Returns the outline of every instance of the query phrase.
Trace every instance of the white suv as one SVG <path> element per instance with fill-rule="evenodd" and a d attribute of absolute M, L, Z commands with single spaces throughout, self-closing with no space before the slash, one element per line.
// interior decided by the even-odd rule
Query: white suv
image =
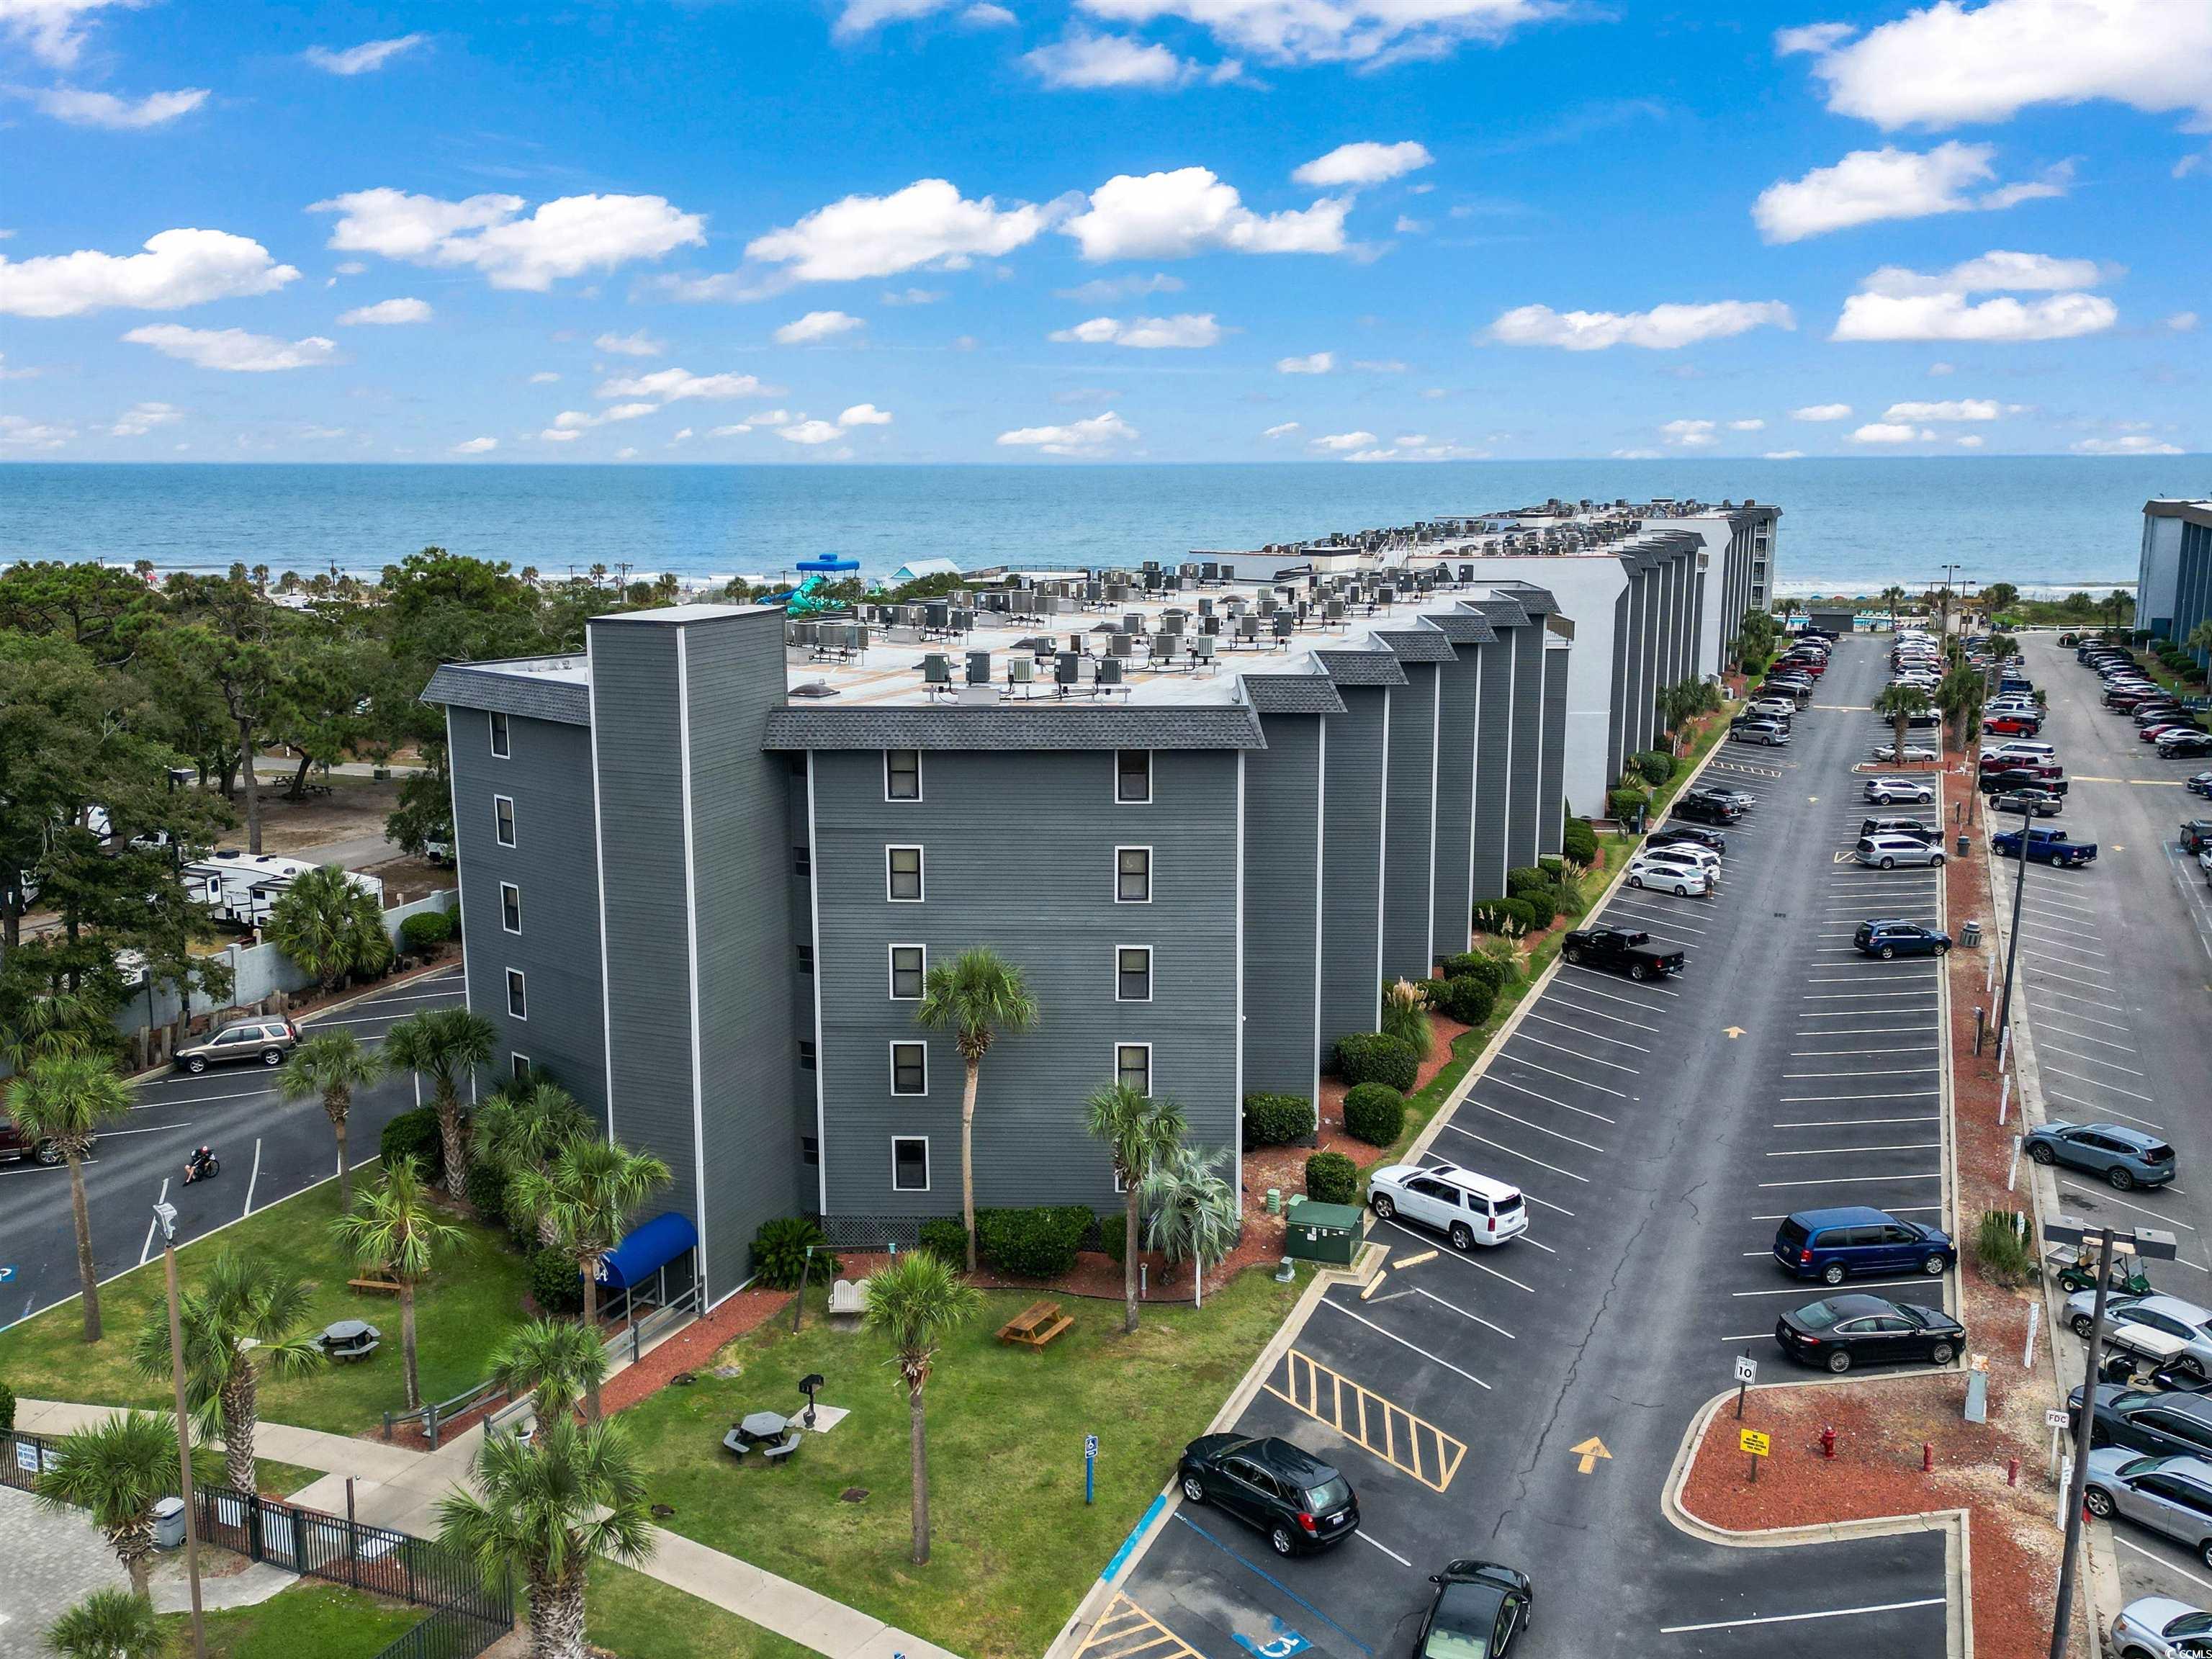
<path fill-rule="evenodd" d="M 1502 1244 L 1526 1230 L 1527 1209 L 1522 1192 L 1510 1185 L 1449 1164 L 1426 1167 L 1405 1164 L 1376 1170 L 1369 1176 L 1370 1206 L 1377 1218 L 1403 1218 L 1443 1231 L 1455 1249 Z"/>
<path fill-rule="evenodd" d="M 1855 855 L 1861 864 L 1886 870 L 1899 866 L 1929 866 L 1939 868 L 1946 862 L 1939 843 L 1930 843 L 1913 836 L 1887 833 L 1860 837 L 1856 846 Z"/>

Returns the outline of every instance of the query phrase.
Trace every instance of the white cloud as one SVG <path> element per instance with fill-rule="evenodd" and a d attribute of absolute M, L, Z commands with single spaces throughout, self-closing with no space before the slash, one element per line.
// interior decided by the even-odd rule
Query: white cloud
<path fill-rule="evenodd" d="M 1870 422 L 1859 427 L 1846 435 L 1849 441 L 1863 444 L 1893 445 L 1911 442 L 1917 439 L 1933 438 L 1936 434 L 1902 422 Z"/>
<path fill-rule="evenodd" d="M 910 287 L 902 290 L 884 292 L 880 297 L 880 303 L 891 307 L 929 305 L 938 302 L 945 297 L 944 291 L 927 289 L 918 287 Z"/>
<path fill-rule="evenodd" d="M 1982 434 L 1968 434 L 1955 437 L 1954 441 L 1955 446 L 1963 448 L 1978 448 L 1984 446 L 1985 439 Z"/>
<path fill-rule="evenodd" d="M 1383 360 L 1354 360 L 1352 366 L 1355 369 L 1372 374 L 1394 374 L 1407 372 L 1408 365 L 1399 360 L 1387 359 Z"/>
<path fill-rule="evenodd" d="M 848 428 L 861 426 L 880 426 L 892 423 L 892 416 L 872 404 L 865 403 L 848 407 L 837 416 L 836 423 L 840 428 Z"/>
<path fill-rule="evenodd" d="M 961 13 L 961 21 L 972 27 L 1015 27 L 1019 23 L 1016 15 L 1006 8 L 986 0 L 978 0 L 978 3 L 969 4 Z"/>
<path fill-rule="evenodd" d="M 595 395 L 602 398 L 650 398 L 659 404 L 691 400 L 717 401 L 757 396 L 776 396 L 779 389 L 765 385 L 751 374 L 728 373 L 700 376 L 679 367 L 641 374 L 611 378 L 599 385 Z"/>
<path fill-rule="evenodd" d="M 2026 200 L 2064 195 L 2071 177 L 2071 164 L 2059 164 L 2037 181 L 2015 182 L 1975 195 L 1971 188 L 1993 180 L 1995 145 L 1948 142 L 1924 154 L 1894 148 L 1850 152 L 1832 167 L 1814 169 L 1798 180 L 1776 182 L 1759 195 L 1751 211 L 1765 241 L 1782 244 L 1864 223 L 1970 210 L 2007 209 Z"/>
<path fill-rule="evenodd" d="M 529 375 L 527 383 L 533 385 L 552 384 L 559 382 L 562 377 L 558 373 L 549 371 L 540 371 Z"/>
<path fill-rule="evenodd" d="M 1882 415 L 1885 421 L 1984 422 L 1996 420 L 2002 413 L 2021 413 L 2021 405 L 2005 407 L 1990 399 L 1962 399 L 1942 401 L 1910 401 L 1893 404 Z"/>
<path fill-rule="evenodd" d="M 548 428 L 538 434 L 542 441 L 561 443 L 574 441 L 581 436 L 580 430 L 570 428 Z"/>
<path fill-rule="evenodd" d="M 1425 434 L 1405 434 L 1394 439 L 1390 447 L 1358 450 L 1342 457 L 1349 463 L 1412 462 L 1482 458 L 1484 453 L 1449 442 L 1430 443 Z"/>
<path fill-rule="evenodd" d="M 520 217 L 526 202 L 517 197 L 490 192 L 453 202 L 382 187 L 342 195 L 311 204 L 309 210 L 338 214 L 328 246 L 337 251 L 371 252 L 420 264 L 475 268 L 495 288 L 544 291 L 559 279 L 665 255 L 677 248 L 705 240 L 702 216 L 680 211 L 661 196 L 585 194 L 544 202 L 526 217 Z"/>
<path fill-rule="evenodd" d="M 471 455 L 490 453 L 499 447 L 499 439 L 492 436 L 479 436 L 453 445 L 452 453 Z"/>
<path fill-rule="evenodd" d="M 30 89 L 25 94 L 44 114 L 70 125 L 118 131 L 143 131 L 161 125 L 198 108 L 210 94 L 206 88 L 185 88 L 152 93 L 133 101 L 111 94 L 67 87 Z M 6 0 L 0 0 L 0 14 L 6 10 Z"/>
<path fill-rule="evenodd" d="M 1192 349 L 1209 347 L 1218 343 L 1223 334 L 1212 313 L 1182 313 L 1167 317 L 1133 317 L 1126 320 L 1105 316 L 1091 319 L 1067 329 L 1053 331 L 1048 337 L 1057 343 L 1103 343 L 1137 349 Z"/>
<path fill-rule="evenodd" d="M 694 428 L 687 427 L 679 429 L 669 439 L 669 447 L 672 447 L 688 441 L 696 435 Z"/>
<path fill-rule="evenodd" d="M 1122 277 L 1097 277 L 1070 289 L 1054 290 L 1056 297 L 1095 304 L 1106 304 L 1122 298 L 1145 297 L 1156 293 L 1182 292 L 1186 286 L 1182 280 L 1170 274 L 1159 273 L 1148 276 L 1132 275 Z"/>
<path fill-rule="evenodd" d="M 1310 441 L 1311 447 L 1327 452 L 1341 453 L 1371 447 L 1378 441 L 1375 434 L 1364 430 L 1354 430 L 1350 432 L 1319 436 Z"/>
<path fill-rule="evenodd" d="M 1307 209 L 1261 216 L 1243 206 L 1237 191 L 1205 167 L 1194 167 L 1145 175 L 1116 175 L 1090 194 L 1087 209 L 1066 221 L 1060 228 L 1078 241 L 1083 258 L 1094 263 L 1121 258 L 1177 258 L 1218 250 L 1250 253 L 1337 252 L 1345 249 L 1344 225 L 1349 198 L 1322 198 Z"/>
<path fill-rule="evenodd" d="M 1805 452 L 1796 450 L 1783 450 L 1764 453 L 1762 459 L 1769 460 L 1786 460 L 1803 458 Z"/>
<path fill-rule="evenodd" d="M 1198 66 L 1183 59 L 1165 46 L 1113 34 L 1097 34 L 1073 26 L 1061 40 L 1042 45 L 1024 54 L 1022 61 L 1047 87 L 1058 89 L 1165 88 L 1180 85 L 1198 73 Z"/>
<path fill-rule="evenodd" d="M 805 419 L 779 429 L 778 435 L 789 441 L 804 446 L 811 447 L 837 441 L 843 435 L 842 428 L 832 422 L 817 419 Z"/>
<path fill-rule="evenodd" d="M 2081 440 L 2069 447 L 2074 453 L 2087 455 L 2109 456 L 2147 455 L 2151 456 L 2172 456 L 2185 453 L 2179 447 L 2142 434 L 2132 434 L 2117 438 Z"/>
<path fill-rule="evenodd" d="M 1504 344 L 1558 347 L 1571 350 L 1604 349 L 1620 343 L 1651 349 L 1673 349 L 1706 340 L 1729 337 L 1764 325 L 1793 329 L 1796 322 L 1789 307 L 1779 302 L 1730 301 L 1698 304 L 1662 304 L 1644 313 L 1557 312 L 1544 305 L 1528 305 L 1504 313 L 1491 325 L 1485 337 Z"/>
<path fill-rule="evenodd" d="M 1038 448 L 1043 453 L 1067 456 L 1095 456 L 1110 450 L 1115 444 L 1136 441 L 1141 434 L 1113 410 L 1068 424 L 1018 428 L 1001 433 L 995 441 L 1000 447 Z"/>
<path fill-rule="evenodd" d="M 846 0 L 832 32 L 840 39 L 850 39 L 889 23 L 920 19 L 948 8 L 955 0 Z"/>
<path fill-rule="evenodd" d="M 1401 215 L 1395 220 L 1393 228 L 1395 234 L 1407 235 L 1422 234 L 1427 232 L 1431 228 L 1430 222 L 1414 218 L 1409 216 Z"/>
<path fill-rule="evenodd" d="M 2087 292 L 2051 292 L 2096 284 L 2111 273 L 2094 261 L 1995 250 L 1940 273 L 1924 274 L 1900 267 L 1881 267 L 1863 281 L 1860 292 L 1848 297 L 1830 338 L 1838 341 L 2030 341 L 2073 337 L 2110 329 L 2118 316 L 2112 301 Z M 2051 297 L 2025 302 L 2008 295 L 1975 302 L 1969 296 L 1989 290 L 2046 292 Z"/>
<path fill-rule="evenodd" d="M 2199 327 L 2200 319 L 2195 312 L 2185 310 L 2174 313 L 2162 319 L 2161 325 L 2170 331 L 2179 333 L 2192 332 Z"/>
<path fill-rule="evenodd" d="M 1261 435 L 1266 439 L 1275 440 L 1293 434 L 1302 429 L 1301 423 L 1294 420 L 1267 428 Z"/>
<path fill-rule="evenodd" d="M 0 446 L 31 449 L 54 449 L 61 447 L 77 436 L 74 428 L 36 422 L 18 415 L 0 413 Z"/>
<path fill-rule="evenodd" d="M 0 353 L 0 382 L 38 378 L 44 371 L 37 366 L 11 368 L 5 365 L 5 353 Z"/>
<path fill-rule="evenodd" d="M 596 350 L 611 355 L 643 358 L 655 357 L 663 355 L 666 348 L 665 342 L 650 337 L 646 331 L 641 329 L 628 335 L 618 335 L 610 331 L 597 337 L 593 343 Z"/>
<path fill-rule="evenodd" d="M 180 228 L 161 232 L 145 241 L 143 252 L 118 257 L 92 250 L 12 261 L 0 256 L 0 314 L 46 318 L 73 316 L 110 307 L 169 311 L 225 298 L 267 294 L 298 277 L 297 268 L 275 263 L 264 246 L 251 239 L 214 230 Z"/>
<path fill-rule="evenodd" d="M 336 319 L 342 325 L 392 325 L 428 322 L 433 316 L 432 307 L 418 298 L 404 297 L 392 299 L 346 311 Z"/>
<path fill-rule="evenodd" d="M 801 344 L 825 340 L 866 326 L 865 319 L 838 310 L 817 310 L 809 313 L 775 331 L 773 339 L 781 344 Z"/>
<path fill-rule="evenodd" d="M 2097 286 L 2124 272 L 2091 259 L 2059 258 L 2003 250 L 1994 250 L 1938 273 L 1920 273 L 1899 266 L 1880 267 L 1860 284 L 1864 291 L 1899 296 L 1996 290 L 2020 291 L 2051 291 Z"/>
<path fill-rule="evenodd" d="M 1678 418 L 1664 422 L 1658 429 L 1667 443 L 1680 447 L 1710 447 L 1717 441 L 1715 422 L 1709 419 Z"/>
<path fill-rule="evenodd" d="M 69 67 L 76 61 L 84 43 L 86 26 L 94 14 L 112 7 L 131 7 L 141 0 L 0 0 L 0 27 L 9 39 L 23 46 L 33 58 L 58 67 Z"/>
<path fill-rule="evenodd" d="M 1383 182 L 1431 165 L 1435 158 L 1424 145 L 1413 140 L 1388 144 L 1372 141 L 1348 143 L 1297 168 L 1291 175 L 1293 182 L 1319 189 L 1367 185 Z"/>
<path fill-rule="evenodd" d="M 574 434 L 597 426 L 634 420 L 658 412 L 663 404 L 649 401 L 633 401 L 614 404 L 597 413 L 581 410 L 564 410 L 556 415 L 547 435 L 555 431 Z"/>
<path fill-rule="evenodd" d="M 140 402 L 122 414 L 109 428 L 109 435 L 120 438 L 143 436 L 161 426 L 175 422 L 182 418 L 184 411 L 173 405 L 162 402 Z"/>
<path fill-rule="evenodd" d="M 149 345 L 165 356 L 207 369 L 242 373 L 273 372 L 326 365 L 337 360 L 336 343 L 320 336 L 289 342 L 276 337 L 256 334 L 240 329 L 201 330 L 169 323 L 135 328 L 121 337 L 126 342 Z"/>
<path fill-rule="evenodd" d="M 1955 374 L 1955 365 L 1944 362 L 1937 362 L 1930 364 L 1927 372 L 1930 378 L 1946 377 Z"/>
<path fill-rule="evenodd" d="M 1852 413 L 1851 405 L 1841 403 L 1832 403 L 1805 406 L 1791 410 L 1792 419 L 1802 422 L 1830 422 L 1849 418 Z"/>
<path fill-rule="evenodd" d="M 1279 359 L 1275 366 L 1278 372 L 1287 374 L 1317 375 L 1331 373 L 1334 367 L 1334 353 L 1328 351 L 1319 351 L 1303 356 L 1287 356 Z"/>
<path fill-rule="evenodd" d="M 1844 23 L 1826 22 L 1778 30 L 1774 36 L 1774 47 L 1778 56 L 1825 52 L 1856 33 L 1856 26 Z"/>
<path fill-rule="evenodd" d="M 2184 111 L 2212 120 L 2212 9 L 2192 0 L 1991 0 L 1970 10 L 1955 0 L 1939 0 L 1851 40 L 1844 33 L 1808 40 L 1800 49 L 1814 52 L 1814 73 L 1826 83 L 1827 108 L 1891 129 L 2002 121 L 2031 106 L 2112 100 L 2150 112 Z"/>
<path fill-rule="evenodd" d="M 748 243 L 747 258 L 786 267 L 789 278 L 799 281 L 837 281 L 884 277 L 921 266 L 963 270 L 977 257 L 999 258 L 1033 240 L 1048 222 L 1045 209 L 1022 203 L 1001 210 L 992 198 L 966 200 L 951 183 L 940 179 L 924 179 L 886 197 L 850 195 Z"/>
<path fill-rule="evenodd" d="M 1499 40 L 1517 26 L 1546 16 L 1554 9 L 1540 0 L 1079 0 L 1082 9 L 1108 21 L 1139 26 L 1168 15 L 1205 27 L 1227 48 L 1250 52 L 1273 63 L 1358 62 L 1375 64 L 1444 57 L 1465 41 Z M 918 0 L 854 0 L 854 3 L 913 4 Z"/>
<path fill-rule="evenodd" d="M 303 55 L 309 64 L 337 76 L 351 76 L 380 70 L 391 59 L 422 44 L 428 37 L 417 32 L 398 37 L 373 40 L 344 50 L 311 46 Z"/>

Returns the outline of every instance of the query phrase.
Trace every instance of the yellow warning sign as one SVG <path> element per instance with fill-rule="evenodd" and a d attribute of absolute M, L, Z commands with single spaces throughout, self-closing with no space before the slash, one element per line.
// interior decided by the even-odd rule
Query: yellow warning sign
<path fill-rule="evenodd" d="M 1747 1429 L 1740 1431 L 1740 1449 L 1755 1457 L 1769 1456 L 1770 1444 L 1768 1434 L 1753 1430 Z"/>

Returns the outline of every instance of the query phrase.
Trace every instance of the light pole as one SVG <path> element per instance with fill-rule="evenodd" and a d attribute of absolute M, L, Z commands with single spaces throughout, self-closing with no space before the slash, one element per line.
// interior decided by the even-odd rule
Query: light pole
<path fill-rule="evenodd" d="M 1996 1034 L 2002 1054 L 2008 1026 L 2020 940 L 2027 862 L 2029 833 L 2034 821 L 2033 803 L 2023 800 L 2021 808 L 2021 841 L 2018 851 L 2019 864 L 2009 928 L 2003 989 Z M 1994 823 L 1996 820 L 1993 804 L 1990 820 Z"/>
<path fill-rule="evenodd" d="M 180 1460 L 180 1496 L 183 1510 L 194 1659 L 207 1659 L 197 1544 L 197 1530 L 191 1460 L 191 1447 L 180 1327 L 179 1282 L 173 1236 L 177 1209 L 163 1200 L 152 1207 L 163 1232 L 168 1324 L 172 1353 L 172 1370 Z"/>

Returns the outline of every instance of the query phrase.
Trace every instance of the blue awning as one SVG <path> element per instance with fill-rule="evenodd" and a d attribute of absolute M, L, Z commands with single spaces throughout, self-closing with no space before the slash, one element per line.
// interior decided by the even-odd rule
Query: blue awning
<path fill-rule="evenodd" d="M 800 572 L 825 574 L 841 572 L 857 572 L 860 567 L 858 560 L 834 556 L 823 556 L 799 561 L 796 567 Z"/>
<path fill-rule="evenodd" d="M 656 1274 L 659 1269 L 685 1255 L 697 1246 L 697 1235 L 692 1222 L 681 1213 L 664 1212 L 632 1229 L 601 1264 L 601 1283 L 609 1289 L 629 1289 Z"/>

